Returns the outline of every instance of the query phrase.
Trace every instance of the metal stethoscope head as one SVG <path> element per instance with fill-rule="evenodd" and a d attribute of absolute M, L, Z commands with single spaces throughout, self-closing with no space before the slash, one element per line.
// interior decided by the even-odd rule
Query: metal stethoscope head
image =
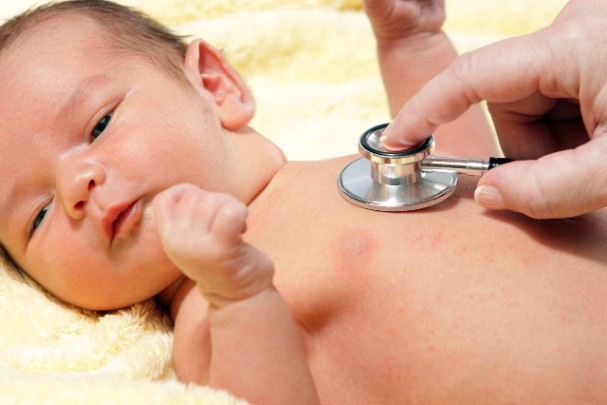
<path fill-rule="evenodd" d="M 458 173 L 479 176 L 492 168 L 511 160 L 503 158 L 491 158 L 487 161 L 479 159 L 444 158 L 431 155 L 434 148 L 434 140 L 432 135 L 415 148 L 400 152 L 392 152 L 382 149 L 379 140 L 383 131 L 387 124 L 382 124 L 368 129 L 361 137 L 359 143 L 359 151 L 363 157 L 348 164 L 341 172 L 338 178 L 338 185 L 343 197 L 348 201 L 363 208 L 381 211 L 408 211 L 426 208 L 437 204 L 448 198 L 455 190 L 458 178 Z"/>

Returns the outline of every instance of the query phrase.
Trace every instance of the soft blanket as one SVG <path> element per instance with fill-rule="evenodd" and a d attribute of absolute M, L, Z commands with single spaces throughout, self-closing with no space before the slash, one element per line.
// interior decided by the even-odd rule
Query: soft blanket
<path fill-rule="evenodd" d="M 125 4 L 136 6 L 173 27 L 179 33 L 202 37 L 222 49 L 250 85 L 256 95 L 258 111 L 253 126 L 279 144 L 290 159 L 318 159 L 355 152 L 358 135 L 368 127 L 389 119 L 375 56 L 374 40 L 359 0 L 120 0 Z M 203 387 L 187 386 L 176 381 L 171 365 L 171 327 L 169 319 L 149 301 L 124 310 L 100 314 L 82 311 L 63 304 L 46 294 L 32 282 L 5 266 L 0 267 L 0 403 L 153 403 L 230 404 L 241 402 L 227 393 Z M 462 52 L 508 36 L 522 34 L 546 25 L 564 4 L 566 0 L 545 0 L 541 2 L 526 0 L 447 0 L 448 19 L 446 29 Z M 4 19 L 34 4 L 34 0 L 11 0 L 0 4 L 0 18 Z"/>

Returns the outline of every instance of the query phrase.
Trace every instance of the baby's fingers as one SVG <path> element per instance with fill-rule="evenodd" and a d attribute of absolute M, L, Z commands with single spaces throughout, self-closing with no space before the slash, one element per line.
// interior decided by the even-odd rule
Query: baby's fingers
<path fill-rule="evenodd" d="M 176 214 L 175 209 L 177 204 L 181 199 L 186 191 L 188 186 L 184 185 L 179 185 L 165 190 L 156 195 L 152 202 L 153 216 L 154 222 L 161 237 L 166 233 L 171 224 L 173 224 L 175 219 Z"/>
<path fill-rule="evenodd" d="M 230 246 L 234 245 L 240 242 L 240 236 L 246 229 L 247 208 L 244 204 L 232 197 L 228 196 L 222 196 L 224 201 L 221 202 L 221 205 L 218 209 L 211 227 L 211 232 L 219 243 Z"/>
<path fill-rule="evenodd" d="M 154 199 L 152 205 L 154 217 L 154 221 L 160 234 L 167 232 L 170 228 L 174 228 L 181 218 L 184 210 L 184 206 L 191 205 L 194 203 L 192 195 L 204 192 L 194 185 L 186 184 L 180 184 L 169 188 L 159 193 Z"/>
<path fill-rule="evenodd" d="M 216 243 L 220 246 L 232 246 L 240 242 L 240 235 L 246 228 L 247 209 L 245 205 L 233 197 L 225 194 L 208 192 L 190 184 L 182 184 L 170 188 L 158 194 L 153 202 L 154 218 L 161 239 L 169 238 L 173 240 L 185 237 L 192 237 L 197 239 L 209 237 L 209 242 Z"/>

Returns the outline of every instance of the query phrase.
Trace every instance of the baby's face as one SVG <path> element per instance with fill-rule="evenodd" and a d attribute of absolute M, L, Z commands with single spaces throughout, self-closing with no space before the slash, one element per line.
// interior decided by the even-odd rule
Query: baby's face
<path fill-rule="evenodd" d="M 0 61 L 0 179 L 0 238 L 18 264 L 44 287 L 59 297 L 78 306 L 96 309 L 118 308 L 152 297 L 178 280 L 182 275 L 167 259 L 159 242 L 151 214 L 151 201 L 157 193 L 177 183 L 188 182 L 210 189 L 221 190 L 222 157 L 227 149 L 220 135 L 221 125 L 205 92 L 188 90 L 141 58 L 111 57 L 96 38 L 100 29 L 84 21 L 80 24 L 57 24 L 34 34 L 10 49 Z"/>

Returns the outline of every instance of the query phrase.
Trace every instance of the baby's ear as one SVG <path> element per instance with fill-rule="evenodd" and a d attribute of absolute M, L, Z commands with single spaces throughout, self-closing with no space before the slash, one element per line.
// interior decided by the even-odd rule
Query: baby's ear
<path fill-rule="evenodd" d="M 195 40 L 187 48 L 185 59 L 185 70 L 192 74 L 213 97 L 218 108 L 222 124 L 226 129 L 235 130 L 240 128 L 248 123 L 254 115 L 255 107 L 251 92 L 248 87 L 221 53 L 210 45 L 200 40 Z"/>

